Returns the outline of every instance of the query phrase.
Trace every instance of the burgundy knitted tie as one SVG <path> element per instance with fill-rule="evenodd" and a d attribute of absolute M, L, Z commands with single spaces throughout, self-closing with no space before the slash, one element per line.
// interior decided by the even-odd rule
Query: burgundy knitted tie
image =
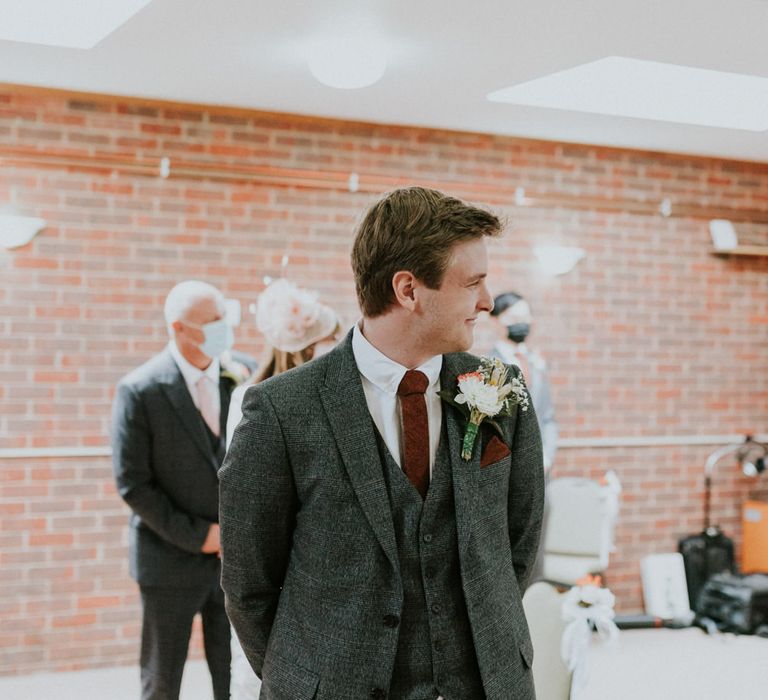
<path fill-rule="evenodd" d="M 427 376 L 418 370 L 408 370 L 399 384 L 398 393 L 400 399 L 403 429 L 403 472 L 419 492 L 423 500 L 426 496 L 429 484 L 430 468 L 429 426 L 426 402 L 424 395 L 429 383 Z"/>

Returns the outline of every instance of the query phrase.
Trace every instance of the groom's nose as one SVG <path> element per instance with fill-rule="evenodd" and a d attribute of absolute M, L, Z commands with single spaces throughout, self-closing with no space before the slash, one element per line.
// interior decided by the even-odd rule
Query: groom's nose
<path fill-rule="evenodd" d="M 480 282 L 480 295 L 477 304 L 477 310 L 482 311 L 489 312 L 493 309 L 494 305 L 493 299 L 484 280 Z"/>

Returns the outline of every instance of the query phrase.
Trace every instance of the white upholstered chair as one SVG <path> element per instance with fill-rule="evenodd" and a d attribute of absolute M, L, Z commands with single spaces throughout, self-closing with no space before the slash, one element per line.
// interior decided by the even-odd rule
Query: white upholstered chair
<path fill-rule="evenodd" d="M 549 511 L 544 541 L 543 578 L 550 581 L 572 585 L 588 574 L 601 574 L 608 566 L 610 554 L 613 548 L 613 534 L 619 507 L 620 484 L 614 472 L 607 472 L 602 484 L 587 478 L 563 478 L 551 480 L 547 487 L 547 495 Z"/>

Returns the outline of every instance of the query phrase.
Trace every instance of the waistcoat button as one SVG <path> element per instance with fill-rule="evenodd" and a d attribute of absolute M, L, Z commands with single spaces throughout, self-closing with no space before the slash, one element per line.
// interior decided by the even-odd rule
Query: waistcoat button
<path fill-rule="evenodd" d="M 391 628 L 396 628 L 399 623 L 399 617 L 396 615 L 388 614 L 383 617 L 383 621 L 385 626 Z"/>

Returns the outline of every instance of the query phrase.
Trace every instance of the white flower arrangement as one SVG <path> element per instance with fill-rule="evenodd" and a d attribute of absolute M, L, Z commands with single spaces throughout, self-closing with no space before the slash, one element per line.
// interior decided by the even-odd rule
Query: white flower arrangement
<path fill-rule="evenodd" d="M 480 424 L 487 419 L 492 419 L 498 416 L 510 416 L 514 408 L 518 407 L 527 412 L 529 405 L 529 396 L 524 383 L 519 377 L 512 377 L 508 382 L 508 369 L 501 360 L 483 357 L 477 370 L 457 376 L 458 392 L 454 397 L 448 392 L 440 392 L 441 397 L 464 412 L 469 419 L 462 444 L 462 458 L 466 461 L 470 460 Z M 501 432 L 500 428 L 491 420 L 490 422 Z"/>

